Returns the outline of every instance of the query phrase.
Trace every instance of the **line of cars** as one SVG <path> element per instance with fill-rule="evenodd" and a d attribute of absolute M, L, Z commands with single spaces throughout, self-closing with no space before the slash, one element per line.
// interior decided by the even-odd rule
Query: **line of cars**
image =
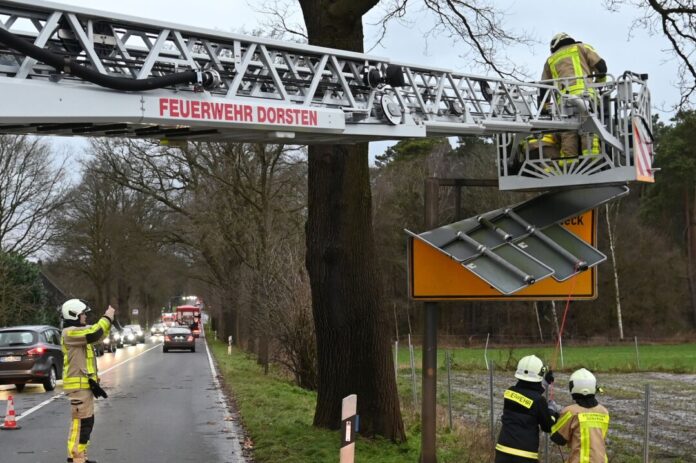
<path fill-rule="evenodd" d="M 63 355 L 61 347 L 61 331 L 56 327 L 45 325 L 21 326 L 7 328 L 0 328 L 0 385 L 7 384 L 14 384 L 18 392 L 22 392 L 27 383 L 33 383 L 42 384 L 47 392 L 54 390 L 57 382 L 62 377 L 63 369 Z M 94 345 L 95 355 L 100 356 L 107 352 L 116 352 L 117 348 L 145 342 L 145 335 L 140 325 L 127 325 L 121 330 L 113 326 L 109 335 Z"/>
<path fill-rule="evenodd" d="M 114 353 L 118 348 L 122 348 L 126 345 L 135 345 L 145 342 L 145 335 L 140 325 L 137 324 L 127 325 L 120 329 L 113 325 L 109 335 L 94 345 L 96 355 L 100 356 L 107 352 Z"/>

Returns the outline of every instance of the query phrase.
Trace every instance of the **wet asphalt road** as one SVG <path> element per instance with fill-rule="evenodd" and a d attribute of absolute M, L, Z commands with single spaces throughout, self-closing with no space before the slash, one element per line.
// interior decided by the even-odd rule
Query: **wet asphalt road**
<path fill-rule="evenodd" d="M 114 354 L 107 353 L 99 359 L 103 387 L 109 395 L 109 399 L 100 399 L 96 401 L 95 424 L 88 456 L 100 463 L 199 462 L 244 463 L 240 447 L 241 435 L 213 378 L 204 339 L 197 340 L 196 353 L 174 351 L 164 354 L 158 340 L 150 339 L 147 343 L 120 349 Z M 66 461 L 66 442 L 70 418 L 69 403 L 62 393 L 60 382 L 55 391 L 48 393 L 39 385 L 28 385 L 22 393 L 17 393 L 13 386 L 0 386 L 0 420 L 5 416 L 7 395 L 13 395 L 19 424 L 23 429 L 15 431 L 0 431 L 0 461 L 4 463 L 49 463 Z M 33 408 L 53 398 L 53 400 L 37 409 Z"/>

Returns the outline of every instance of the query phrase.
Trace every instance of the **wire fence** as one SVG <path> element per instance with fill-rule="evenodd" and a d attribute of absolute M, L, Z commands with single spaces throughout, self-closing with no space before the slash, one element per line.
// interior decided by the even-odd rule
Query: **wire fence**
<path fill-rule="evenodd" d="M 607 442 L 609 462 L 696 462 L 695 450 L 696 432 L 693 419 L 696 414 L 696 374 L 682 374 L 641 371 L 641 343 L 636 337 L 632 343 L 622 343 L 632 348 L 634 371 L 600 373 L 596 375 L 605 392 L 597 396 L 599 401 L 609 409 L 611 421 Z M 470 349 L 457 349 L 444 343 L 440 340 L 437 397 L 439 412 L 442 416 L 438 426 L 453 428 L 460 426 L 484 431 L 488 439 L 479 439 L 479 454 L 488 452 L 492 462 L 493 449 L 500 427 L 504 390 L 515 384 L 513 360 L 512 354 L 506 363 L 500 357 L 500 344 L 496 344 L 498 357 L 494 356 L 491 338 L 481 340 L 477 345 L 482 349 L 475 353 L 480 357 L 476 364 L 472 364 Z M 417 337 L 407 338 L 395 344 L 396 376 L 400 387 L 402 403 L 418 412 L 421 395 L 421 378 L 419 348 L 414 344 Z M 561 463 L 568 460 L 568 449 L 557 446 L 543 433 L 540 445 L 540 461 L 547 463 Z M 567 388 L 570 372 L 557 372 L 555 385 L 549 391 L 555 401 L 563 406 L 573 403 Z"/>

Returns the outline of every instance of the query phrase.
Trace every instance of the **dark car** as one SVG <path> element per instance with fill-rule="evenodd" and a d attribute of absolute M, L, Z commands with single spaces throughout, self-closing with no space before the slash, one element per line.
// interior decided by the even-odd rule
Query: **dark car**
<path fill-rule="evenodd" d="M 123 341 L 123 335 L 122 330 L 118 329 L 117 327 L 112 325 L 109 336 L 113 345 L 117 348 L 122 348 L 124 344 Z"/>
<path fill-rule="evenodd" d="M 115 337 L 119 335 L 116 331 L 112 330 L 109 335 L 104 337 L 98 344 L 101 348 L 102 354 L 106 352 L 111 353 L 115 353 L 118 347 L 118 341 Z"/>
<path fill-rule="evenodd" d="M 142 343 L 146 342 L 145 341 L 145 334 L 140 325 L 138 324 L 133 324 L 129 325 L 125 325 L 124 329 L 128 329 L 132 331 L 137 338 L 137 342 Z"/>
<path fill-rule="evenodd" d="M 164 334 L 164 332 L 167 328 L 167 326 L 163 323 L 156 323 L 151 327 L 150 332 L 152 336 L 159 336 Z"/>
<path fill-rule="evenodd" d="M 190 329 L 185 327 L 173 327 L 166 330 L 164 334 L 163 347 L 163 352 L 167 352 L 171 349 L 179 349 L 190 350 L 191 352 L 195 352 L 195 339 Z"/>
<path fill-rule="evenodd" d="M 55 389 L 56 381 L 62 377 L 63 369 L 63 355 L 61 349 L 61 333 L 59 329 L 51 326 L 20 326 L 0 329 L 0 384 L 14 384 L 19 392 L 23 390 L 26 383 L 41 383 L 47 392 Z"/>
<path fill-rule="evenodd" d="M 138 334 L 128 327 L 124 327 L 121 333 L 122 337 L 122 341 L 124 345 L 137 345 L 139 338 Z"/>

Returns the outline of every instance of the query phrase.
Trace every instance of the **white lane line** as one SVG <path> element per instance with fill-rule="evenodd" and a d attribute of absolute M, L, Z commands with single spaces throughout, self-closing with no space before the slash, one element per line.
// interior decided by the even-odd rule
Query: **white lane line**
<path fill-rule="evenodd" d="M 123 361 L 104 370 L 99 372 L 100 375 L 103 375 L 116 368 L 124 364 L 129 362 L 134 359 L 162 345 L 162 343 L 159 343 L 148 349 L 139 353 L 138 354 Z"/>
<path fill-rule="evenodd" d="M 43 407 L 60 398 L 66 394 L 63 392 L 56 394 L 50 398 L 39 404 L 31 408 L 24 412 L 20 415 L 16 417 L 16 421 L 19 421 L 24 418 L 32 414 L 37 411 Z M 112 366 L 107 369 L 100 372 L 100 375 L 103 375 L 116 368 L 162 345 L 160 343 L 144 351 L 117 364 Z"/>
<path fill-rule="evenodd" d="M 245 462 L 240 442 L 243 435 L 236 422 L 227 418 L 233 416 L 228 402 L 226 397 L 223 393 L 215 366 L 206 337 L 204 337 L 205 346 L 213 379 L 213 383 L 218 393 L 218 398 L 220 402 L 225 408 L 227 415 L 223 424 L 236 438 L 234 439 L 230 439 L 233 455 L 237 455 L 240 459 L 236 462 Z"/>
<path fill-rule="evenodd" d="M 214 385 L 218 391 L 222 395 L 220 391 L 221 387 L 218 378 L 218 376 L 209 347 L 208 348 L 207 338 L 204 338 L 205 345 L 211 371 Z"/>
<path fill-rule="evenodd" d="M 48 404 L 61 397 L 65 395 L 65 394 L 61 392 L 56 394 L 50 398 L 39 404 L 24 412 L 20 415 L 16 417 L 16 421 L 20 421 L 22 419 L 38 410 Z"/>

